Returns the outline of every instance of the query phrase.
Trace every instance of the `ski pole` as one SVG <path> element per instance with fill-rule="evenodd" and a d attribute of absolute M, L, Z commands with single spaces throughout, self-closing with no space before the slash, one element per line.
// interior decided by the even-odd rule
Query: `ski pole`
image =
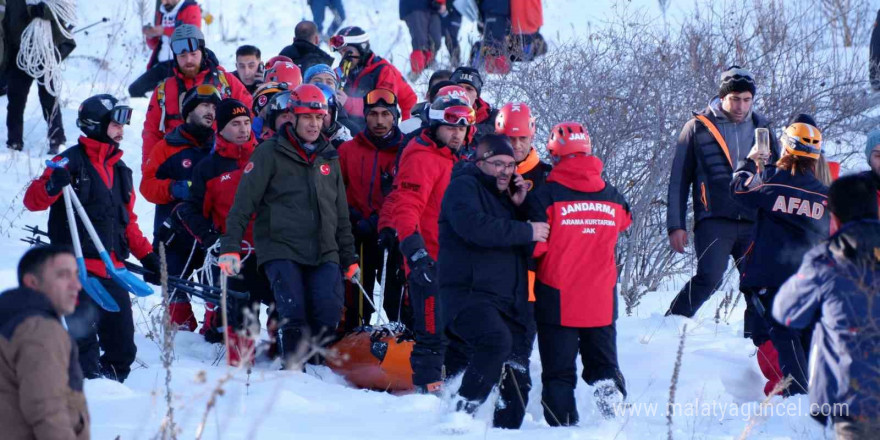
<path fill-rule="evenodd" d="M 351 281 L 358 287 L 363 296 L 375 310 L 376 307 L 372 300 L 369 297 L 369 296 L 365 290 L 360 282 L 360 281 L 353 277 Z M 380 320 L 385 321 L 385 319 L 381 316 L 383 315 L 378 316 Z M 384 323 L 387 324 L 387 321 Z"/>
<path fill-rule="evenodd" d="M 73 34 L 75 34 L 86 30 L 90 28 L 109 21 L 108 17 L 103 17 L 102 19 L 98 21 L 83 27 L 73 32 Z"/>

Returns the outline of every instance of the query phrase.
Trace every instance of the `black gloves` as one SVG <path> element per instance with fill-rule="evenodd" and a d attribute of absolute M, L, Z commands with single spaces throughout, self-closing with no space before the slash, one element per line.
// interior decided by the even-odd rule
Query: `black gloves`
<path fill-rule="evenodd" d="M 407 261 L 408 266 L 410 270 L 409 282 L 423 286 L 427 286 L 435 282 L 437 269 L 433 259 L 426 250 L 424 242 L 420 234 L 414 233 L 402 241 L 400 245 L 400 249 Z"/>
<path fill-rule="evenodd" d="M 65 168 L 54 168 L 50 176 L 49 182 L 46 185 L 47 194 L 53 197 L 61 193 L 64 187 L 71 184 L 71 176 L 69 171 Z"/>
<path fill-rule="evenodd" d="M 356 230 L 355 234 L 361 237 L 366 237 L 375 236 L 377 232 L 379 217 L 377 214 L 373 214 L 368 218 L 360 219 L 356 224 Z"/>
<path fill-rule="evenodd" d="M 161 263 L 157 253 L 151 252 L 140 260 L 145 271 L 149 271 L 144 273 L 143 277 L 146 282 L 157 286 L 161 284 Z"/>
<path fill-rule="evenodd" d="M 393 249 L 398 246 L 398 240 L 396 231 L 389 227 L 387 227 L 382 229 L 379 233 L 378 240 L 378 245 L 381 251 L 389 251 Z"/>

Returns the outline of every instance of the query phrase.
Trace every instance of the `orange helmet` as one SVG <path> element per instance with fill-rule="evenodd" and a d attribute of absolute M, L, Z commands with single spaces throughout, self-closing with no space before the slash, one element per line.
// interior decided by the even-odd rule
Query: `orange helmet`
<path fill-rule="evenodd" d="M 530 108 L 524 103 L 506 103 L 499 111 L 495 120 L 495 133 L 505 135 L 509 137 L 520 136 L 530 136 L 535 134 L 536 126 L 535 118 L 531 114 Z"/>
<path fill-rule="evenodd" d="M 260 116 L 263 111 L 268 105 L 271 98 L 277 93 L 288 90 L 287 83 L 265 82 L 258 87 L 253 96 L 253 110 L 255 115 Z"/>
<path fill-rule="evenodd" d="M 314 84 L 303 84 L 296 87 L 291 93 L 290 100 L 288 103 L 288 108 L 292 109 L 294 114 L 317 114 L 328 115 L 328 105 L 327 100 L 322 90 Z"/>
<path fill-rule="evenodd" d="M 556 157 L 563 157 L 568 155 L 580 153 L 591 154 L 591 141 L 588 131 L 580 123 L 574 122 L 565 122 L 555 125 L 550 132 L 550 137 L 547 146 L 550 155 Z"/>
<path fill-rule="evenodd" d="M 821 153 L 822 135 L 818 128 L 810 124 L 801 122 L 797 122 L 790 125 L 786 128 L 781 140 L 786 151 L 790 154 L 814 159 L 818 159 Z"/>
<path fill-rule="evenodd" d="M 462 87 L 458 85 L 449 85 L 440 88 L 437 92 L 435 96 L 435 100 L 442 96 L 448 96 L 452 98 L 457 98 L 469 104 L 472 108 L 473 104 L 467 94 L 467 91 Z"/>
<path fill-rule="evenodd" d="M 285 61 L 277 61 L 273 64 L 269 65 L 264 76 L 266 82 L 282 82 L 287 83 L 290 88 L 292 88 L 302 84 L 302 74 L 300 68 L 291 62 Z"/>

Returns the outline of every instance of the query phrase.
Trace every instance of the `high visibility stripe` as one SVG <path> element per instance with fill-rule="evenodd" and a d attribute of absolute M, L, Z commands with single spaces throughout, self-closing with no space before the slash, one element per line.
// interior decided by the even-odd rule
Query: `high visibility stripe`
<path fill-rule="evenodd" d="M 733 161 L 732 161 L 727 144 L 723 137 L 716 127 L 706 116 L 702 115 L 697 115 L 696 118 L 703 123 L 718 143 L 725 155 L 732 168 L 734 167 Z"/>

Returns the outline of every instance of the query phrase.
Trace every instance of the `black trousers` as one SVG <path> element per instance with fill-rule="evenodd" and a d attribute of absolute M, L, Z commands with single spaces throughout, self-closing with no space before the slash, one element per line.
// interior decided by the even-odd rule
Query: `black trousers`
<path fill-rule="evenodd" d="M 462 15 L 457 11 L 453 9 L 444 17 L 441 17 L 441 30 L 445 45 L 450 55 L 450 64 L 453 68 L 459 66 L 461 62 L 461 51 L 458 37 L 462 21 Z"/>
<path fill-rule="evenodd" d="M 136 79 L 129 87 L 129 95 L 134 98 L 145 97 L 147 93 L 152 91 L 166 78 L 173 75 L 173 69 L 174 61 L 170 60 L 157 63 Z"/>
<path fill-rule="evenodd" d="M 412 12 L 405 17 L 404 20 L 409 30 L 411 37 L 412 47 L 414 51 L 419 50 L 428 51 L 434 53 L 439 49 L 441 40 L 441 22 L 440 17 L 436 12 L 420 9 Z"/>
<path fill-rule="evenodd" d="M 204 250 L 200 247 L 190 235 L 177 234 L 174 240 L 165 248 L 165 256 L 168 275 L 184 279 L 190 276 L 195 269 L 201 267 L 204 262 Z M 173 289 L 170 300 L 172 302 L 189 302 L 189 297 L 184 293 Z M 158 255 L 159 242 L 155 239 L 152 245 Z"/>
<path fill-rule="evenodd" d="M 602 327 L 586 328 L 563 327 L 558 325 L 538 323 L 538 346 L 543 370 L 542 374 L 544 411 L 546 421 L 552 426 L 566 426 L 576 424 L 579 419 L 574 393 L 576 385 L 576 357 L 580 352 L 583 365 L 582 377 L 588 385 L 592 385 L 602 380 L 612 380 L 623 395 L 626 397 L 625 380 L 618 364 L 616 337 L 616 328 L 614 324 Z"/>
<path fill-rule="evenodd" d="M 8 134 L 7 139 L 7 145 L 23 144 L 23 120 L 28 94 L 34 79 L 14 65 L 17 54 L 13 53 L 6 73 L 6 77 L 8 86 L 7 125 Z M 38 93 L 43 117 L 48 125 L 48 133 L 47 137 L 51 145 L 61 145 L 66 142 L 60 109 L 57 103 L 57 99 L 49 93 L 43 85 L 38 85 Z"/>
<path fill-rule="evenodd" d="M 413 312 L 413 323 L 412 328 L 415 340 L 410 360 L 413 371 L 413 382 L 416 387 L 424 386 L 441 381 L 444 358 L 445 337 L 441 302 L 438 297 L 439 293 L 439 283 L 435 276 L 433 282 L 427 285 L 416 283 L 410 273 L 408 280 L 408 290 Z"/>
<path fill-rule="evenodd" d="M 408 306 L 404 311 L 404 293 L 403 286 L 405 279 L 402 264 L 402 255 L 396 248 L 389 251 L 388 259 L 386 264 L 388 272 L 385 282 L 384 291 L 383 308 L 390 321 L 398 321 L 410 328 L 412 321 L 412 311 Z M 356 235 L 355 245 L 360 257 L 361 266 L 361 283 L 371 300 L 375 302 L 374 291 L 377 281 L 381 281 L 383 274 L 384 253 L 377 244 L 378 237 L 374 235 L 360 237 Z M 364 298 L 359 289 L 351 283 L 347 283 L 347 289 L 345 309 L 345 332 L 349 332 L 362 325 L 368 325 L 375 310 Z"/>
<path fill-rule="evenodd" d="M 268 306 L 270 311 L 270 319 L 274 312 L 275 299 L 270 284 L 264 273 L 260 271 L 255 254 L 242 263 L 241 271 L 238 276 L 227 278 L 227 289 L 249 294 L 248 301 L 235 304 L 235 308 L 231 310 L 227 317 L 229 325 L 238 330 L 244 329 L 245 326 L 250 327 L 254 325 L 259 326 L 259 312 L 261 303 Z M 220 287 L 220 270 L 215 265 L 212 269 L 215 284 Z M 220 328 L 222 324 L 222 316 L 218 313 L 216 317 L 217 322 L 212 323 L 214 328 Z"/>
<path fill-rule="evenodd" d="M 80 365 L 86 378 L 91 379 L 103 377 L 123 382 L 131 372 L 131 365 L 135 360 L 137 348 L 134 342 L 134 329 L 131 300 L 128 292 L 110 279 L 100 278 L 100 282 L 121 308 L 119 312 L 110 312 L 100 308 L 85 291 L 80 291 L 78 304 L 74 313 L 66 318 L 70 333 L 78 344 Z"/>
<path fill-rule="evenodd" d="M 447 350 L 445 360 L 448 378 L 463 371 L 462 383 L 458 393 L 463 398 L 469 401 L 482 403 L 487 399 L 494 386 L 500 385 L 500 404 L 496 405 L 493 426 L 508 429 L 517 429 L 521 426 L 526 410 L 531 383 L 529 372 L 529 362 L 534 334 L 526 324 L 514 321 L 489 303 L 463 309 L 447 327 L 451 350 Z"/>
<path fill-rule="evenodd" d="M 792 382 L 787 390 L 788 394 L 807 394 L 808 378 L 807 374 L 809 349 L 813 327 L 805 329 L 792 329 L 781 324 L 772 317 L 772 307 L 778 288 L 769 288 L 762 294 L 755 289 L 746 289 L 745 296 L 754 306 L 754 301 L 760 301 L 760 307 L 755 307 L 757 316 L 761 319 L 762 323 L 768 330 L 769 339 L 777 350 L 779 365 L 784 377 L 792 376 Z M 756 336 L 752 336 L 754 341 Z"/>
<path fill-rule="evenodd" d="M 673 300 L 667 313 L 688 317 L 693 317 L 699 309 L 710 297 L 721 284 L 730 256 L 734 258 L 738 270 L 742 273 L 742 261 L 751 240 L 754 223 L 749 221 L 740 221 L 718 218 L 708 218 L 697 223 L 694 233 L 694 242 L 697 259 L 697 273 L 682 289 Z"/>

